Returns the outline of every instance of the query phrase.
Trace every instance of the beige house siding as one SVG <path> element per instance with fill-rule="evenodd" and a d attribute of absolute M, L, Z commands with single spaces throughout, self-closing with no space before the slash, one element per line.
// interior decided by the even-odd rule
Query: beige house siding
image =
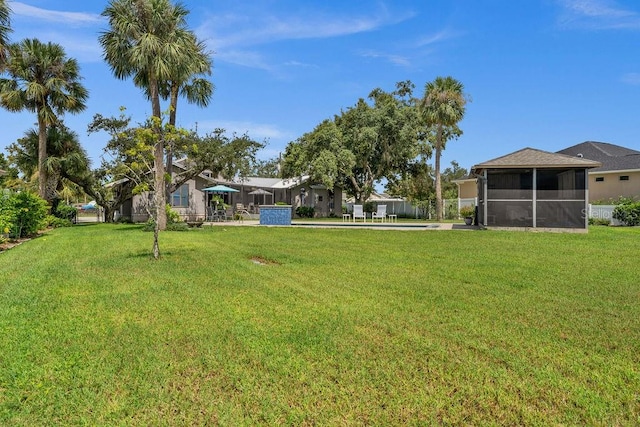
<path fill-rule="evenodd" d="M 466 180 L 458 183 L 458 199 L 468 199 L 477 197 L 477 184 L 476 180 Z"/>
<path fill-rule="evenodd" d="M 206 215 L 205 202 L 206 194 L 201 190 L 211 184 L 200 177 L 195 178 L 197 179 L 192 179 L 183 184 L 188 187 L 187 203 L 183 206 L 172 206 L 172 210 L 179 214 L 181 219 L 187 221 L 191 221 L 204 220 Z M 130 216 L 132 221 L 137 222 L 144 222 L 149 218 L 145 206 L 151 196 L 151 193 L 144 193 L 139 195 L 135 195 L 132 200 L 130 210 Z M 127 213 L 128 209 L 123 207 L 123 214 Z M 167 204 L 172 204 L 172 200 L 167 200 Z"/>
<path fill-rule="evenodd" d="M 589 174 L 589 200 L 591 203 L 598 202 L 606 202 L 620 198 L 618 197 L 636 198 L 640 198 L 640 171 L 613 171 L 609 172 L 594 172 Z M 622 175 L 628 177 L 628 180 L 621 180 Z"/>
<path fill-rule="evenodd" d="M 206 211 L 205 206 L 205 199 L 206 195 L 201 191 L 203 187 L 202 185 L 198 186 L 195 180 L 189 180 L 183 185 L 188 187 L 188 200 L 186 206 L 180 206 L 172 205 L 172 209 L 179 214 L 182 220 L 189 221 L 193 221 L 204 220 Z"/>

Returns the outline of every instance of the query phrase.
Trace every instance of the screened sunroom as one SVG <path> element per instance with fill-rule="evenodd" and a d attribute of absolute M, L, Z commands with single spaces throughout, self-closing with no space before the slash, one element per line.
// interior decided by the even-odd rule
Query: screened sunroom
<path fill-rule="evenodd" d="M 600 166 L 598 162 L 529 148 L 525 148 L 514 153 L 476 165 L 472 168 L 472 172 L 478 179 L 478 224 L 489 227 L 573 229 L 586 229 L 588 224 L 587 212 L 588 188 L 587 169 Z"/>

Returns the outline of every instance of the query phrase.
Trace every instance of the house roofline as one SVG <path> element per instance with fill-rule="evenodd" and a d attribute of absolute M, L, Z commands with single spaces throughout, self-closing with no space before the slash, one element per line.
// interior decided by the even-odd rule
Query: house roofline
<path fill-rule="evenodd" d="M 640 169 L 623 169 L 619 170 L 615 170 L 597 171 L 589 171 L 588 174 L 591 175 L 599 175 L 610 174 L 631 173 L 636 173 L 640 172 Z"/>
<path fill-rule="evenodd" d="M 459 185 L 463 183 L 470 182 L 474 182 L 478 179 L 476 178 L 464 178 L 460 179 L 450 181 Z"/>

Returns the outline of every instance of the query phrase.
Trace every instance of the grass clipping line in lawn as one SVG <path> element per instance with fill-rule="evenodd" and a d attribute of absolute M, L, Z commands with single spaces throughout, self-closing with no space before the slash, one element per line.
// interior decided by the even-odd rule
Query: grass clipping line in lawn
<path fill-rule="evenodd" d="M 367 230 L 231 227 L 224 232 L 216 228 L 163 234 L 163 258 L 154 263 L 148 255 L 149 235 L 136 226 L 103 224 L 59 229 L 4 253 L 0 259 L 0 425 L 113 424 L 141 425 L 370 424 L 394 425 L 455 424 L 504 424 L 627 425 L 640 423 L 640 286 L 637 279 L 637 255 L 640 251 L 640 229 L 594 228 L 587 234 L 554 234 L 494 232 L 402 232 Z"/>

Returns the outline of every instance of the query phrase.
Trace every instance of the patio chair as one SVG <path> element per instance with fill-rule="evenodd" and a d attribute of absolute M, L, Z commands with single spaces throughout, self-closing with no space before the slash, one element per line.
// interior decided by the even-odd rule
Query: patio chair
<path fill-rule="evenodd" d="M 372 213 L 372 222 L 376 221 L 374 220 L 376 219 L 380 219 L 382 223 L 383 222 L 385 221 L 387 215 L 386 213 L 387 205 L 378 205 L 377 207 L 377 211 Z"/>
<path fill-rule="evenodd" d="M 243 204 L 244 203 L 236 203 L 235 215 L 238 220 L 244 220 L 244 215 L 247 215 L 248 218 L 251 219 L 251 216 L 249 212 Z"/>
<path fill-rule="evenodd" d="M 363 210 L 363 205 L 353 205 L 353 222 L 355 222 L 359 218 L 363 219 L 364 222 L 366 222 L 366 214 Z"/>

